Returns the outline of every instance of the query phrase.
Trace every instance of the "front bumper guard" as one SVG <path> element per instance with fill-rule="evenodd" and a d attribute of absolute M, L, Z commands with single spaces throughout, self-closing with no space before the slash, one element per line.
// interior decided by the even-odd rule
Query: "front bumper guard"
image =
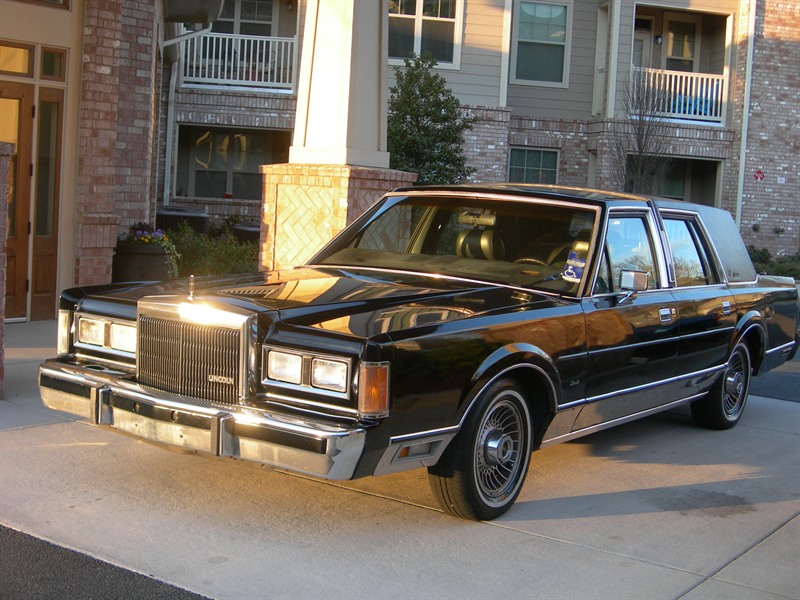
<path fill-rule="evenodd" d="M 49 408 L 86 418 L 93 424 L 114 429 L 151 442 L 223 457 L 230 457 L 333 480 L 351 479 L 364 449 L 366 433 L 363 428 L 340 425 L 315 420 L 294 418 L 238 406 L 225 407 L 195 405 L 183 398 L 158 392 L 118 377 L 118 373 L 102 368 L 88 368 L 48 359 L 39 368 L 39 387 L 44 404 Z"/>

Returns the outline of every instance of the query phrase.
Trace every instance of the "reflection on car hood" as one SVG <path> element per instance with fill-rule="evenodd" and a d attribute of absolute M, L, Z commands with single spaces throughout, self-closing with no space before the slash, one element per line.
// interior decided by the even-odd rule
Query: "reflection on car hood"
<path fill-rule="evenodd" d="M 235 305 L 261 313 L 269 312 L 280 321 L 294 326 L 311 327 L 366 338 L 416 327 L 435 325 L 517 306 L 528 306 L 535 303 L 549 306 L 558 301 L 546 296 L 496 285 L 425 275 L 338 268 L 300 268 L 291 270 L 268 272 L 229 277 L 198 277 L 194 289 L 194 300 Z M 166 301 L 184 301 L 190 293 L 188 279 L 152 284 L 133 284 L 92 290 L 93 294 L 82 301 L 85 310 L 106 312 L 111 303 L 128 305 L 127 311 L 135 311 L 135 301 L 143 297 L 163 296 Z"/>
<path fill-rule="evenodd" d="M 405 329 L 461 319 L 514 305 L 526 305 L 534 301 L 533 295 L 502 287 L 420 275 L 327 269 L 301 269 L 269 274 L 265 282 L 255 285 L 232 286 L 217 290 L 217 294 L 246 299 L 264 309 L 277 310 L 282 322 L 293 325 L 313 327 L 361 337 L 370 337 Z M 552 300 L 536 295 L 535 300 L 552 303 Z"/>

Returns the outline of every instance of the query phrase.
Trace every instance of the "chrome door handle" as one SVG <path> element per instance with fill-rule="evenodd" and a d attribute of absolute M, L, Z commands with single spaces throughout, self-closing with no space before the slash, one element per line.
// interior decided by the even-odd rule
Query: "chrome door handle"
<path fill-rule="evenodd" d="M 660 321 L 663 323 L 667 323 L 673 320 L 676 316 L 677 312 L 675 308 L 661 308 L 659 311 Z"/>
<path fill-rule="evenodd" d="M 732 305 L 730 301 L 723 301 L 722 304 L 722 309 L 723 315 L 727 315 L 731 314 L 732 310 Z"/>

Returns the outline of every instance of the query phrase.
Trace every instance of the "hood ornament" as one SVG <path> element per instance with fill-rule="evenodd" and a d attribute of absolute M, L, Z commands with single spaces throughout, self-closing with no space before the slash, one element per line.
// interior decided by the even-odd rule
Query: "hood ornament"
<path fill-rule="evenodd" d="M 189 292 L 188 299 L 193 301 L 194 297 L 195 285 L 195 277 L 192 273 L 189 277 Z"/>

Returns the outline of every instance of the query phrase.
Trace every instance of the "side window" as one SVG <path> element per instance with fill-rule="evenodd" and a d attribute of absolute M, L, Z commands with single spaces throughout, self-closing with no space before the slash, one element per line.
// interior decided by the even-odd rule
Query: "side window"
<path fill-rule="evenodd" d="M 672 253 L 675 270 L 677 285 L 681 287 L 704 285 L 716 282 L 708 262 L 707 255 L 700 241 L 700 237 L 695 224 L 689 220 L 677 219 L 665 219 L 665 227 Z"/>
<path fill-rule="evenodd" d="M 609 283 L 610 291 L 619 290 L 621 271 L 626 270 L 642 271 L 648 273 L 648 289 L 653 289 L 659 286 L 652 242 L 645 217 L 625 216 L 623 217 L 612 217 L 609 221 L 607 233 L 605 251 L 608 258 L 608 267 L 610 271 L 610 279 Z"/>

